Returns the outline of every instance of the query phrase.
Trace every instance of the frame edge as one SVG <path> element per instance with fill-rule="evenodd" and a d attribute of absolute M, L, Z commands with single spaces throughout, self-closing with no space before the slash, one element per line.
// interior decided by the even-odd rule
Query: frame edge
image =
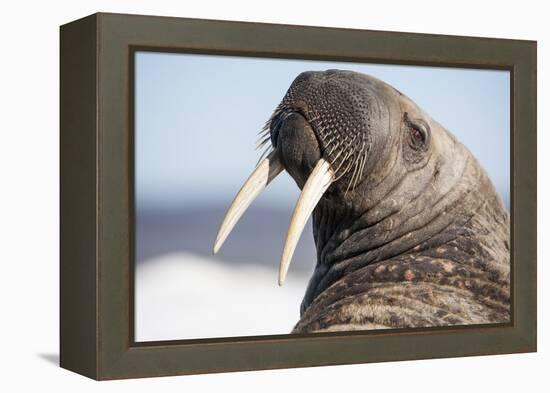
<path fill-rule="evenodd" d="M 94 379 L 98 379 L 97 279 L 97 91 L 97 15 L 95 14 L 64 25 L 60 27 L 60 210 L 60 367 Z"/>
<path fill-rule="evenodd" d="M 132 46 L 165 48 L 170 51 L 206 51 L 247 56 L 302 58 L 301 43 L 295 40 L 287 47 L 281 48 L 277 40 L 269 41 L 267 46 L 257 44 L 259 38 L 250 36 L 250 29 L 260 30 L 272 37 L 280 33 L 285 38 L 316 33 L 317 37 L 308 41 L 321 54 L 304 58 L 316 59 L 322 56 L 347 61 L 360 58 L 354 45 L 332 50 L 332 42 L 322 42 L 323 31 L 319 28 L 235 22 L 109 14 L 98 15 L 101 52 L 97 60 L 100 77 L 96 79 L 100 89 L 97 120 L 99 177 L 97 193 L 102 209 L 98 207 L 97 251 L 100 255 L 96 272 L 99 280 L 96 289 L 98 313 L 96 322 L 101 336 L 96 349 L 98 379 L 113 379 L 328 365 L 512 353 L 532 352 L 536 350 L 536 317 L 526 318 L 526 323 L 495 329 L 474 329 L 462 335 L 449 331 L 427 339 L 420 333 L 395 334 L 392 338 L 376 335 L 369 337 L 315 337 L 268 340 L 262 337 L 235 342 L 133 346 L 129 339 L 128 313 L 131 271 L 128 265 L 130 243 L 121 240 L 130 228 L 127 213 L 129 204 L 122 200 L 127 194 L 130 181 L 127 169 L 129 153 L 127 143 L 130 122 L 126 111 L 128 106 L 128 52 Z M 478 39 L 459 39 L 450 36 L 411 34 L 412 40 L 403 33 L 326 28 L 341 37 L 358 39 L 360 34 L 368 38 L 371 44 L 380 39 L 402 42 L 405 51 L 397 60 L 381 43 L 370 47 L 370 57 L 364 60 L 388 63 L 499 69 L 511 70 L 521 63 L 521 94 L 529 99 L 524 105 L 536 105 L 536 60 L 532 70 L 533 42 L 524 40 Z M 517 275 L 517 280 L 525 284 L 536 275 L 536 251 L 533 259 L 528 262 L 528 271 Z M 429 62 L 422 57 L 434 47 L 449 51 L 449 44 L 454 57 L 429 55 Z M 534 124 L 529 121 L 532 111 L 516 117 L 516 129 Z M 522 235 L 523 244 L 532 249 L 533 239 Z M 531 159 L 522 169 L 533 169 Z M 533 305 L 531 294 L 523 305 Z M 419 48 L 419 53 L 412 54 L 411 48 Z M 523 307 L 524 313 L 528 315 L 530 307 Z M 333 355 L 344 348 L 344 354 Z M 533 209 L 526 214 L 531 218 Z M 529 141 L 536 144 L 531 135 Z"/>

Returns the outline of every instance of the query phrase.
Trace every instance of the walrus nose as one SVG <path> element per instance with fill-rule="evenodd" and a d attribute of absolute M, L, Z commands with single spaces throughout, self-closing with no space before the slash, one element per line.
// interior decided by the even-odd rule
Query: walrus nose
<path fill-rule="evenodd" d="M 288 117 L 294 113 L 295 112 L 290 112 L 284 111 L 279 114 L 274 118 L 270 127 L 270 137 L 273 148 L 277 148 L 279 133 L 280 135 L 280 130 L 283 123 L 287 118 Z"/>
<path fill-rule="evenodd" d="M 275 135 L 277 141 L 274 145 L 280 153 L 281 161 L 285 169 L 293 178 L 301 190 L 303 188 L 311 172 L 321 157 L 321 152 L 317 138 L 312 128 L 303 115 L 296 112 L 292 112 L 285 117 L 280 123 L 277 128 L 272 128 L 272 136 Z"/>

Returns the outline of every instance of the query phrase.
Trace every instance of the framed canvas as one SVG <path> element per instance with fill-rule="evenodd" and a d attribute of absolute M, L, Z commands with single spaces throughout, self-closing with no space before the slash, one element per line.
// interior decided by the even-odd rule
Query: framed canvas
<path fill-rule="evenodd" d="M 61 26 L 61 159 L 60 364 L 65 368 L 97 380 L 526 352 L 536 352 L 536 42 L 526 41 L 98 13 Z M 263 153 L 254 150 L 256 140 Z"/>

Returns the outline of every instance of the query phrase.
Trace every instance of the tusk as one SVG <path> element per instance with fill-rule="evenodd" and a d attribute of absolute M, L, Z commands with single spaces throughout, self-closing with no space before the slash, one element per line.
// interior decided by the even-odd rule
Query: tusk
<path fill-rule="evenodd" d="M 313 210 L 334 179 L 334 172 L 329 163 L 323 159 L 320 159 L 313 170 L 304 186 L 293 213 L 287 235 L 280 264 L 279 275 L 279 286 L 283 285 L 294 252 L 299 239 L 306 223 Z"/>
<path fill-rule="evenodd" d="M 218 232 L 213 248 L 213 253 L 216 254 L 219 250 L 229 234 L 240 218 L 254 200 L 276 176 L 280 174 L 283 169 L 277 150 L 274 150 L 263 160 L 258 164 L 256 168 L 246 181 L 234 199 L 226 214 Z"/>

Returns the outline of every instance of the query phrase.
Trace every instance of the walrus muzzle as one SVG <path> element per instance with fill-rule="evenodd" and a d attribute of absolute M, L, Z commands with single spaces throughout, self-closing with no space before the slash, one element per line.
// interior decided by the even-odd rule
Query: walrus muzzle
<path fill-rule="evenodd" d="M 371 135 L 379 118 L 380 105 L 375 102 L 376 88 L 369 84 L 359 89 L 350 89 L 350 82 L 355 86 L 354 74 L 333 70 L 325 72 L 304 72 L 297 77 L 280 104 L 266 124 L 260 145 L 269 144 L 269 155 L 258 164 L 233 201 L 222 223 L 213 246 L 213 253 L 217 253 L 236 223 L 253 201 L 270 182 L 285 169 L 292 177 L 302 191 L 292 215 L 281 259 L 279 273 L 279 285 L 283 284 L 295 249 L 305 225 L 317 204 L 327 190 L 341 178 L 346 179 L 346 192 L 354 187 L 363 177 L 369 148 L 375 139 Z"/>

